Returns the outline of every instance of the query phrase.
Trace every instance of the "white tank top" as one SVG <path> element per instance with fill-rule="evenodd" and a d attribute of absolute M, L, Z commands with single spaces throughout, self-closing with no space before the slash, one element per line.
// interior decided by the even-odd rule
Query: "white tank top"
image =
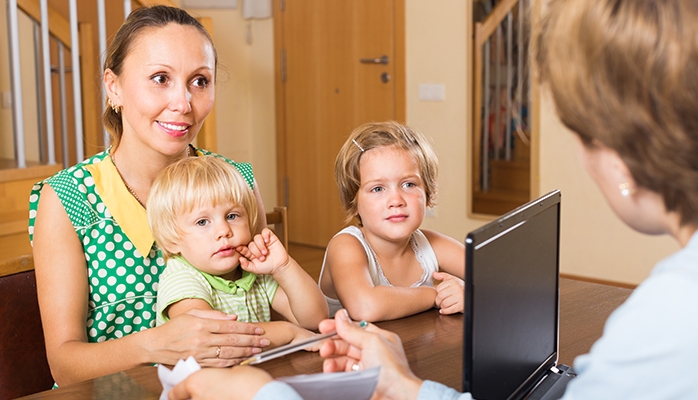
<path fill-rule="evenodd" d="M 421 279 L 409 286 L 412 287 L 427 286 L 432 288 L 433 284 L 432 273 L 438 271 L 438 261 L 431 245 L 426 237 L 420 230 L 416 230 L 411 236 L 409 242 L 417 260 L 421 266 L 423 271 Z M 378 261 L 375 253 L 359 228 L 355 226 L 349 226 L 336 234 L 335 236 L 342 234 L 349 234 L 357 238 L 364 248 L 367 256 L 369 272 L 374 286 L 393 286 L 385 276 L 381 267 Z M 343 308 L 340 301 L 325 295 L 325 298 L 328 304 L 330 313 L 330 317 L 333 317 L 337 310 Z M 327 254 L 326 251 L 323 261 L 323 263 L 318 282 L 320 284 L 324 273 Z"/>

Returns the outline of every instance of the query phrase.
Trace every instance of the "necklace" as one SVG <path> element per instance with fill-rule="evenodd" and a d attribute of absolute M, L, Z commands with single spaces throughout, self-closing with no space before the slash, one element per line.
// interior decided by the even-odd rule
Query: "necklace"
<path fill-rule="evenodd" d="M 120 171 L 115 160 L 114 154 L 110 151 L 109 155 L 112 162 L 119 176 L 129 192 L 138 202 L 143 208 L 146 208 L 145 204 L 141 200 L 135 192 L 126 181 Z M 190 147 L 191 146 L 187 145 L 186 156 L 189 157 L 190 155 Z"/>

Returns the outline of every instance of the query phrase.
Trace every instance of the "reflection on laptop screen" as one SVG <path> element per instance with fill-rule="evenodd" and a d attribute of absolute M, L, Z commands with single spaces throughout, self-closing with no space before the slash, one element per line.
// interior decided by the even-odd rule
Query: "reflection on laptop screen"
<path fill-rule="evenodd" d="M 463 390 L 471 392 L 475 399 L 504 399 L 525 397 L 557 361 L 559 301 L 558 296 L 560 191 L 555 191 L 525 205 L 470 233 L 466 240 L 466 301 L 464 339 Z"/>

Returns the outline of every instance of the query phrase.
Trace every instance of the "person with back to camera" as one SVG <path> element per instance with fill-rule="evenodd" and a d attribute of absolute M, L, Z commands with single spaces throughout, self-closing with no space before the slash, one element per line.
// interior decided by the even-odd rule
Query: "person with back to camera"
<path fill-rule="evenodd" d="M 222 159 L 212 156 L 184 158 L 169 166 L 159 174 L 152 186 L 147 206 L 148 222 L 156 242 L 163 254 L 167 266 L 161 275 L 158 288 L 156 325 L 162 325 L 172 318 L 195 309 L 204 310 L 216 310 L 237 315 L 239 321 L 256 323 L 265 330 L 265 336 L 276 346 L 312 337 L 320 321 L 328 317 L 327 305 L 315 282 L 288 253 L 274 233 L 266 227 L 256 236 L 252 229 L 256 226 L 257 206 L 253 190 L 235 167 Z M 287 321 L 271 321 L 271 308 L 285 317 Z"/>
<path fill-rule="evenodd" d="M 602 337 L 594 344 L 589 354 L 579 356 L 573 364 L 578 376 L 570 382 L 562 399 L 695 399 L 698 392 L 698 382 L 691 372 L 698 355 L 698 166 L 698 29 L 698 2 L 690 0 L 551 0 L 546 6 L 540 32 L 532 41 L 539 77 L 546 95 L 550 95 L 561 120 L 578 138 L 581 161 L 618 217 L 634 230 L 651 235 L 670 234 L 682 248 L 658 263 L 649 276 L 607 320 Z M 325 342 L 320 351 L 325 358 L 324 371 L 350 371 L 356 363 L 361 368 L 382 367 L 375 397 L 389 399 L 469 399 L 470 393 L 461 394 L 438 383 L 419 380 L 410 370 L 398 336 L 369 324 L 365 329 L 357 328 L 344 313 L 337 313 L 334 320 L 323 321 L 320 326 L 321 333 L 336 329 L 340 339 Z M 194 374 L 171 391 L 170 399 L 186 398 L 209 399 L 204 390 L 243 380 L 250 386 L 238 389 L 247 395 L 257 393 L 257 398 L 299 398 L 291 388 L 259 370 L 233 368 L 225 371 L 217 369 Z"/>
<path fill-rule="evenodd" d="M 38 295 L 49 363 L 56 384 L 63 385 L 113 373 L 138 366 L 156 363 L 173 364 L 192 355 L 203 366 L 231 366 L 260 351 L 270 343 L 259 326 L 235 321 L 236 317 L 218 312 L 196 310 L 155 328 L 155 299 L 159 276 L 165 266 L 162 254 L 155 248 L 144 208 L 156 175 L 169 164 L 184 158 L 207 155 L 211 152 L 190 146 L 212 108 L 214 99 L 217 57 L 211 38 L 201 24 L 183 10 L 163 5 L 135 9 L 119 29 L 107 51 L 104 66 L 103 82 L 108 106 L 104 114 L 105 126 L 112 136 L 112 145 L 107 149 L 35 185 L 31 192 L 29 230 L 34 252 Z M 265 213 L 250 164 L 231 162 L 254 189 L 259 208 L 258 229 L 266 225 Z"/>
<path fill-rule="evenodd" d="M 435 205 L 438 169 L 438 159 L 426 136 L 415 130 L 395 122 L 367 123 L 355 129 L 340 150 L 335 163 L 335 176 L 339 189 L 341 203 L 348 219 L 357 218 L 359 226 L 349 226 L 334 236 L 328 244 L 319 279 L 319 284 L 330 308 L 330 316 L 344 306 L 354 318 L 372 321 L 395 319 L 437 307 L 443 315 L 464 312 L 464 245 L 451 238 L 430 230 L 420 229 L 427 208 Z M 437 286 L 434 280 L 442 281 Z"/>

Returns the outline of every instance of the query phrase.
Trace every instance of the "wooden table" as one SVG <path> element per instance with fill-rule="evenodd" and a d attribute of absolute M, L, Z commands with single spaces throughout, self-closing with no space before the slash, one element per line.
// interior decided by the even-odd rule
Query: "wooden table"
<path fill-rule="evenodd" d="M 418 377 L 440 382 L 460 390 L 462 386 L 462 359 L 463 315 L 441 316 L 435 309 L 398 320 L 377 323 L 380 327 L 397 332 L 401 338 L 412 369 Z M 628 289 L 562 278 L 561 282 L 560 337 L 560 362 L 571 366 L 576 356 L 588 352 L 591 346 L 601 335 L 605 320 L 632 292 Z M 119 373 L 29 396 L 23 399 L 100 399 L 107 398 L 158 399 L 162 390 L 155 367 L 143 366 Z M 258 365 L 275 377 L 299 374 L 317 373 L 322 371 L 322 360 L 317 353 L 300 352 Z"/>

